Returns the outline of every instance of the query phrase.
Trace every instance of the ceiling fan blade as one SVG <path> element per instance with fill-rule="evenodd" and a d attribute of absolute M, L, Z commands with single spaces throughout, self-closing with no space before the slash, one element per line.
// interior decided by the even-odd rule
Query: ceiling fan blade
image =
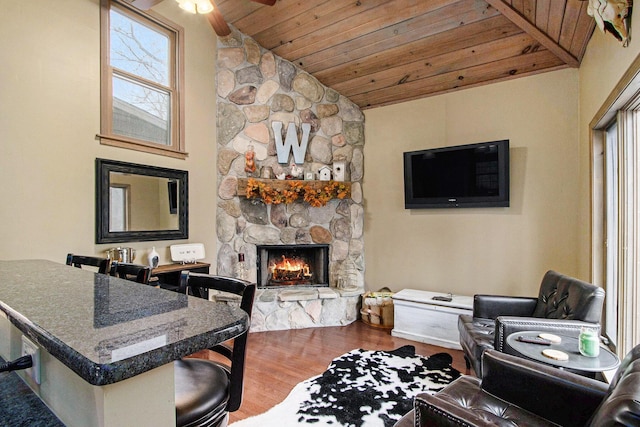
<path fill-rule="evenodd" d="M 215 32 L 219 37 L 223 37 L 229 35 L 231 31 L 220 11 L 218 7 L 214 1 L 214 7 L 213 11 L 207 14 L 207 18 Z"/>
<path fill-rule="evenodd" d="M 250 0 L 256 3 L 259 3 L 264 5 L 273 6 L 276 2 L 276 0 Z"/>
<path fill-rule="evenodd" d="M 164 0 L 130 0 L 130 3 L 137 8 L 141 10 L 147 10 Z"/>

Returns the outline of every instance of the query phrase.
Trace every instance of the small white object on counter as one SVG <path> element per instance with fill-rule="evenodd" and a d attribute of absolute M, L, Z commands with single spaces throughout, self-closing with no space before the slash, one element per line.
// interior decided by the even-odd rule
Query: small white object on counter
<path fill-rule="evenodd" d="M 159 255 L 154 246 L 152 249 L 149 253 L 148 256 L 148 266 L 151 268 L 155 268 L 158 266 L 159 262 Z"/>
<path fill-rule="evenodd" d="M 193 244 L 172 245 L 170 246 L 171 258 L 173 262 L 194 263 L 198 260 L 205 258 L 205 251 L 203 243 L 191 243 Z"/>

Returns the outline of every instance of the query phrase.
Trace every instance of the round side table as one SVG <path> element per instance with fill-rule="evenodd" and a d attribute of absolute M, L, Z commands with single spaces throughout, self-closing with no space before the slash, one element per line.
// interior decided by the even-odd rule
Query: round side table
<path fill-rule="evenodd" d="M 619 365 L 620 361 L 618 357 L 607 348 L 600 346 L 600 352 L 598 357 L 586 357 L 579 353 L 578 346 L 578 338 L 558 335 L 563 340 L 559 343 L 553 343 L 549 345 L 543 345 L 524 342 L 517 340 L 520 336 L 528 338 L 538 337 L 541 331 L 525 331 L 511 334 L 507 337 L 507 344 L 516 352 L 525 357 L 536 361 L 558 367 L 579 371 L 596 373 L 614 369 Z M 568 360 L 564 361 L 552 359 L 542 354 L 543 350 L 550 349 L 562 351 L 568 355 Z"/>

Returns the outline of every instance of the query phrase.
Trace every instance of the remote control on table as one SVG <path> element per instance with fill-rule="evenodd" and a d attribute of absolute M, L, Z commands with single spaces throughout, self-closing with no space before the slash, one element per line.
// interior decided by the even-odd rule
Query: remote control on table
<path fill-rule="evenodd" d="M 542 338 L 536 337 L 531 337 L 519 336 L 517 339 L 518 341 L 535 344 L 544 345 L 550 345 L 551 343 L 550 341 Z"/>

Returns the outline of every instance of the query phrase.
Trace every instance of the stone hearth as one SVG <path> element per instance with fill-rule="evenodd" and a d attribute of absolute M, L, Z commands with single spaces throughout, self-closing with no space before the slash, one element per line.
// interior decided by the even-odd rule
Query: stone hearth
<path fill-rule="evenodd" d="M 360 306 L 361 289 L 354 287 L 350 289 L 325 288 L 289 289 L 257 289 L 255 297 L 250 332 L 256 332 L 305 328 L 314 327 L 343 326 L 352 323 L 357 319 Z M 211 300 L 237 305 L 240 303 L 240 298 L 234 295 L 210 291 Z"/>
<path fill-rule="evenodd" d="M 252 317 L 251 332 L 333 326 L 341 326 L 349 324 L 357 319 L 361 289 L 347 291 L 330 288 L 317 288 L 315 289 L 289 290 L 261 289 L 257 290 Z"/>

